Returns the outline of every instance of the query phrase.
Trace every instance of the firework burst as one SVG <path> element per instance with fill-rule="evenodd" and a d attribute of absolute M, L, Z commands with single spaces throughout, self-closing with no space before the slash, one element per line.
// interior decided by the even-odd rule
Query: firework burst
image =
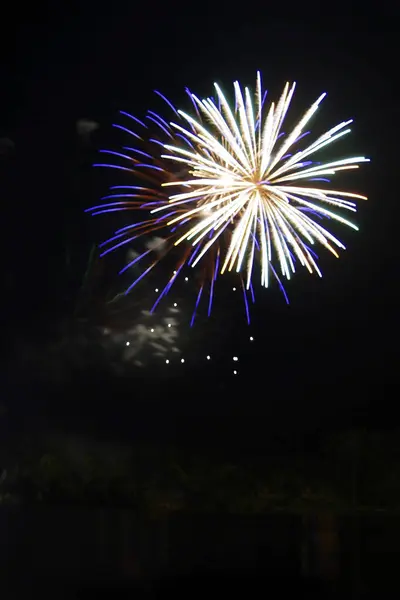
<path fill-rule="evenodd" d="M 129 166 L 103 165 L 130 171 L 149 181 L 149 186 L 118 186 L 111 188 L 112 194 L 102 199 L 113 202 L 88 209 L 95 213 L 134 209 L 146 210 L 146 220 L 134 223 L 117 231 L 104 245 L 112 244 L 103 255 L 142 236 L 163 230 L 168 232 L 164 249 L 129 287 L 127 293 L 173 248 L 180 249 L 178 264 L 156 303 L 167 293 L 184 267 L 195 267 L 201 274 L 196 309 L 205 288 L 209 290 L 209 315 L 217 276 L 227 271 L 235 271 L 241 279 L 248 321 L 249 315 L 247 293 L 254 300 L 252 280 L 256 263 L 260 265 L 261 286 L 268 286 L 271 272 L 284 292 L 277 270 L 288 280 L 295 271 L 297 263 L 321 276 L 318 259 L 312 247 L 318 242 L 338 258 L 338 250 L 346 246 L 321 224 L 327 218 L 358 230 L 356 225 L 337 213 L 337 208 L 356 213 L 356 201 L 367 197 L 350 192 L 330 189 L 328 177 L 340 171 L 355 169 L 368 159 L 362 156 L 316 164 L 310 157 L 348 133 L 351 120 L 340 123 L 300 150 L 299 142 L 310 133 L 304 130 L 326 94 L 321 94 L 288 135 L 283 134 L 282 127 L 295 91 L 295 85 L 287 83 L 278 102 L 267 106 L 259 72 L 254 95 L 234 82 L 234 107 L 230 106 L 219 86 L 215 84 L 216 98 L 200 99 L 188 91 L 194 110 L 193 116 L 177 110 L 165 99 L 176 118 L 169 123 L 150 110 L 146 118 L 157 128 L 160 135 L 150 138 L 147 124 L 125 113 L 143 130 L 139 133 L 117 125 L 136 139 L 141 148 L 124 147 L 127 153 L 108 152 L 130 162 Z M 135 258 L 135 263 L 152 253 L 150 249 Z"/>

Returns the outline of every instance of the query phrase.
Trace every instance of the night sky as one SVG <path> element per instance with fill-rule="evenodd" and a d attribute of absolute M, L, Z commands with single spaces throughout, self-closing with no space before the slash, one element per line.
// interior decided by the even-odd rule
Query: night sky
<path fill-rule="evenodd" d="M 21 11 L 2 23 L 9 31 L 2 36 L 0 135 L 15 142 L 15 151 L 1 158 L 1 181 L 3 240 L 3 280 L 7 285 L 4 311 L 10 349 L 20 335 L 42 340 L 68 306 L 66 299 L 76 282 L 65 270 L 66 243 L 78 271 L 83 269 L 90 245 L 107 232 L 106 221 L 90 218 L 82 212 L 105 193 L 107 177 L 92 168 L 97 149 L 122 143 L 111 129 L 120 109 L 140 116 L 156 103 L 153 90 L 158 89 L 179 105 L 186 86 L 199 96 L 212 94 L 212 83 L 217 80 L 229 93 L 234 79 L 253 87 L 257 70 L 262 70 L 265 87 L 276 97 L 287 80 L 298 82 L 292 110 L 298 117 L 325 90 L 328 94 L 314 122 L 320 133 L 346 118 L 355 118 L 351 134 L 334 147 L 335 158 L 354 154 L 369 156 L 372 162 L 337 181 L 370 198 L 360 204 L 356 218 L 361 231 L 335 228 L 347 248 L 338 261 L 320 250 L 323 280 L 299 271 L 286 288 L 291 301 L 288 307 L 277 289 L 259 290 L 251 328 L 246 325 L 242 306 L 228 291 L 222 292 L 221 318 L 183 335 L 188 365 L 159 387 L 154 382 L 163 368 L 155 366 L 151 382 L 136 377 L 122 383 L 116 377 L 114 392 L 102 390 L 102 381 L 85 381 L 71 401 L 83 416 L 95 411 L 116 424 L 134 420 L 137 410 L 151 414 L 156 431 L 180 422 L 176 415 L 189 415 L 197 423 L 211 421 L 216 429 L 232 419 L 250 433 L 255 426 L 259 436 L 278 414 L 280 425 L 295 430 L 301 422 L 321 427 L 361 424 L 392 426 L 398 385 L 398 267 L 396 170 L 393 166 L 398 124 L 394 60 L 398 43 L 388 9 L 385 19 L 379 14 L 351 17 L 335 6 L 320 4 L 316 14 L 328 12 L 319 23 L 310 5 L 308 15 L 271 16 L 264 2 L 252 11 L 222 9 L 215 15 L 204 4 L 126 3 L 124 9 L 114 10 L 114 5 L 55 3 L 53 10 L 36 5 L 29 14 Z M 86 148 L 76 134 L 77 119 L 94 119 L 101 127 Z M 10 394 L 20 411 L 34 412 L 35 398 Z M 232 384 L 232 356 L 240 356 L 240 374 Z M 218 366 L 207 365 L 204 356 L 218 348 Z M 175 415 L 165 426 L 156 415 Z M 57 416 L 57 398 L 52 400 L 52 414 Z"/>

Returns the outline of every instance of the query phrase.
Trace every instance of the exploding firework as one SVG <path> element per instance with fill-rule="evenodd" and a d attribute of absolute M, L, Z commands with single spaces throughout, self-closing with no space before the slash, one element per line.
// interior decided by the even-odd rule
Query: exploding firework
<path fill-rule="evenodd" d="M 128 162 L 130 166 L 114 165 L 98 165 L 130 171 L 148 183 L 144 186 L 112 186 L 110 195 L 103 198 L 108 203 L 88 209 L 94 214 L 132 209 L 146 211 L 146 218 L 117 230 L 114 236 L 102 244 L 104 255 L 141 237 L 163 232 L 161 251 L 151 246 L 137 256 L 122 271 L 150 256 L 151 262 L 128 288 L 126 294 L 172 249 L 178 252 L 177 264 L 155 304 L 154 309 L 186 267 L 197 268 L 199 280 L 195 312 L 204 291 L 208 290 L 208 315 L 211 310 L 217 276 L 234 270 L 241 281 L 248 322 L 249 318 L 248 296 L 254 301 L 253 277 L 258 264 L 261 285 L 267 288 L 272 272 L 286 297 L 279 274 L 290 280 L 298 262 L 310 272 L 322 275 L 313 246 L 318 242 L 335 256 L 346 246 L 321 224 L 325 218 L 358 230 L 357 226 L 337 213 L 336 208 L 356 213 L 356 201 L 367 197 L 350 192 L 330 189 L 328 177 L 340 171 L 355 169 L 368 159 L 362 156 L 321 163 L 310 160 L 316 153 L 348 133 L 351 120 L 341 122 L 301 150 L 299 142 L 311 132 L 304 130 L 326 94 L 321 95 L 287 135 L 281 130 L 295 91 L 295 85 L 286 84 L 279 101 L 266 106 L 266 96 L 258 72 L 255 93 L 251 94 L 248 88 L 242 89 L 238 81 L 234 85 L 234 107 L 230 105 L 220 88 L 215 84 L 216 98 L 201 99 L 187 91 L 194 109 L 193 116 L 177 109 L 161 95 L 175 115 L 174 121 L 168 122 L 149 110 L 146 123 L 124 112 L 126 117 L 135 122 L 136 131 L 115 125 L 136 139 L 135 147 L 124 147 L 124 153 L 104 151 Z M 149 122 L 157 129 L 158 135 L 149 136 Z"/>

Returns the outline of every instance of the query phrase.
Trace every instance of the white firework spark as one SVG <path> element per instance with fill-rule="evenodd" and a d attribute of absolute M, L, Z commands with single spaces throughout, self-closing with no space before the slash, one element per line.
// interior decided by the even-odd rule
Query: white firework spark
<path fill-rule="evenodd" d="M 169 197 L 169 204 L 155 208 L 152 212 L 169 211 L 168 226 L 176 226 L 188 222 L 184 232 L 175 242 L 175 247 L 186 240 L 200 250 L 191 264 L 194 268 L 216 243 L 221 250 L 221 273 L 233 270 L 246 272 L 246 288 L 250 289 L 255 257 L 259 256 L 261 267 L 261 285 L 268 286 L 270 269 L 275 272 L 272 265 L 277 262 L 283 275 L 288 279 L 295 270 L 296 259 L 311 272 L 321 274 L 312 247 L 317 241 L 338 258 L 337 249 L 345 249 L 344 245 L 315 218 L 329 218 L 357 230 L 357 226 L 332 209 L 342 209 L 356 213 L 355 200 L 367 198 L 361 195 L 320 186 L 315 183 L 341 171 L 359 168 L 359 164 L 370 160 L 360 156 L 318 164 L 308 160 L 311 156 L 350 132 L 349 125 L 353 120 L 347 120 L 332 128 L 306 147 L 290 153 L 304 135 L 304 131 L 326 94 L 321 94 L 288 135 L 282 134 L 282 126 L 295 91 L 295 85 L 287 83 L 278 103 L 272 102 L 266 111 L 260 73 L 258 73 L 254 99 L 248 88 L 242 89 L 238 82 L 234 82 L 235 108 L 231 108 L 219 86 L 215 84 L 218 103 L 211 98 L 201 100 L 192 93 L 191 98 L 197 108 L 198 119 L 182 111 L 177 111 L 188 127 L 172 122 L 170 127 L 190 141 L 190 146 L 164 144 L 168 154 L 163 154 L 161 158 L 184 164 L 189 174 L 180 181 L 164 182 L 164 186 L 179 186 L 181 191 Z M 230 236 L 229 244 L 222 243 L 221 236 L 229 231 Z M 170 213 L 176 206 L 176 216 Z"/>

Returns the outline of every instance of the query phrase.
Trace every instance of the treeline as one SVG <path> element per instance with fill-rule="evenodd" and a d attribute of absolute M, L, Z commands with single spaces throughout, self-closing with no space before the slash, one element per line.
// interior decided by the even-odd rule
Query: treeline
<path fill-rule="evenodd" d="M 81 504 L 95 506 L 125 506 L 148 512 L 191 511 L 222 511 L 242 513 L 260 513 L 272 510 L 300 511 L 305 510 L 328 509 L 341 511 L 379 509 L 400 510 L 400 438 L 398 432 L 370 432 L 358 430 L 333 434 L 322 440 L 317 451 L 273 452 L 232 460 L 219 458 L 209 453 L 189 452 L 184 448 L 160 446 L 121 447 L 70 436 L 55 436 L 44 441 L 28 440 L 8 451 L 3 447 L 0 472 L 0 503 Z"/>

